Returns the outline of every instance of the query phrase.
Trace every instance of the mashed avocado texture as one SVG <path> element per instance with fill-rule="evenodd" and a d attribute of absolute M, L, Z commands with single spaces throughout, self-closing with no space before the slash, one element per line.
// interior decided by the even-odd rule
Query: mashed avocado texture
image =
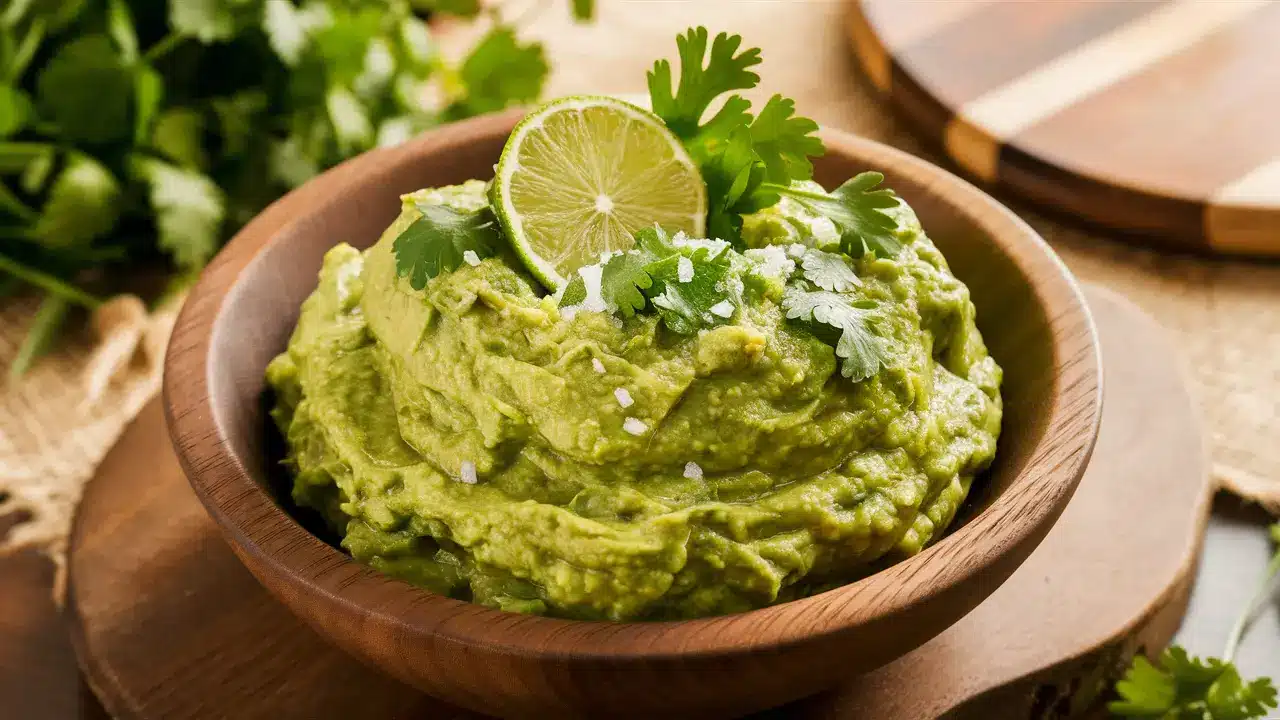
<path fill-rule="evenodd" d="M 875 375 L 858 382 L 842 375 L 833 342 L 820 329 L 787 319 L 778 287 L 766 283 L 712 327 L 688 334 L 673 333 L 655 314 L 564 310 L 508 257 L 474 258 L 416 292 L 397 270 L 391 242 L 419 213 L 414 204 L 441 203 L 469 210 L 486 204 L 482 182 L 406 195 L 405 211 L 365 254 L 341 244 L 327 254 L 317 290 L 306 301 L 288 348 L 267 369 L 277 402 L 273 414 L 287 441 L 295 502 L 319 511 L 355 559 L 432 591 L 508 610 L 576 618 L 673 619 L 747 610 L 827 589 L 919 551 L 944 533 L 977 475 L 994 456 L 1001 418 L 1000 369 L 986 351 L 968 295 L 904 203 L 893 212 L 905 249 L 893 259 L 863 258 L 850 263 L 857 276 L 850 291 L 876 313 L 875 327 L 886 358 Z M 835 242 L 834 230 L 796 205 L 780 204 L 746 219 L 742 233 L 753 253 L 741 262 L 785 278 L 806 250 Z"/>

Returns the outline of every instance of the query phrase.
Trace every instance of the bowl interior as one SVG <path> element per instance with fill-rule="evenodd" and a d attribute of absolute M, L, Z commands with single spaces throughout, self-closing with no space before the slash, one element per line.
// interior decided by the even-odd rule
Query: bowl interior
<path fill-rule="evenodd" d="M 393 154 L 361 183 L 348 185 L 285 224 L 239 275 L 214 322 L 209 366 L 210 396 L 228 434 L 227 444 L 246 472 L 280 501 L 281 477 L 268 439 L 274 431 L 266 414 L 264 368 L 286 345 L 303 301 L 314 289 L 324 252 L 340 241 L 363 249 L 374 243 L 399 211 L 399 195 L 422 187 L 455 184 L 471 178 L 488 178 L 505 142 L 505 133 L 481 137 L 461 147 L 427 148 L 421 152 Z M 921 182 L 915 167 L 874 166 L 865 158 L 837 151 L 815 161 L 816 178 L 829 188 L 865 169 L 884 171 L 887 184 L 909 202 L 959 278 L 970 288 L 980 328 L 991 352 L 1005 370 L 1003 431 L 995 464 L 975 486 L 966 505 L 949 532 L 954 532 L 992 503 L 1025 469 L 1048 426 L 1047 406 L 1055 392 L 1057 361 L 1047 306 L 1029 275 L 1032 270 L 990 237 L 992 230 L 954 204 L 954 199 Z"/>

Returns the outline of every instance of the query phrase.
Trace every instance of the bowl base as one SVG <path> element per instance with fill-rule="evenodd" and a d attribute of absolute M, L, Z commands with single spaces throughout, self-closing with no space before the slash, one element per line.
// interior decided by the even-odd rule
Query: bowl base
<path fill-rule="evenodd" d="M 870 674 L 852 678 L 838 688 L 785 707 L 786 717 L 873 717 L 883 720 L 941 716 L 993 717 L 995 711 L 1037 717 L 1089 703 L 1136 649 L 1163 646 L 1173 635 L 1185 610 L 1212 491 L 1198 422 L 1170 346 L 1154 323 L 1121 299 L 1095 288 L 1087 292 L 1099 330 L 1108 378 L 1101 433 L 1090 467 L 1066 511 L 1031 557 L 976 610 L 919 649 Z M 429 698 L 331 647 L 268 594 L 238 561 L 191 490 L 170 447 L 159 402 L 154 400 L 130 427 L 87 487 L 70 543 L 67 613 L 81 666 L 108 711 L 117 718 L 278 717 L 336 718 L 478 717 Z M 1143 523 L 1130 522 L 1140 507 Z"/>

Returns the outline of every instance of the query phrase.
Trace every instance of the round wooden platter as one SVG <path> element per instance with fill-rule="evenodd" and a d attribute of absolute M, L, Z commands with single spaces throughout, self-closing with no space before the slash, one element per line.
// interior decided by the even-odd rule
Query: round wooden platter
<path fill-rule="evenodd" d="M 792 717 L 933 718 L 949 711 L 959 717 L 1043 717 L 1091 705 L 1134 651 L 1162 646 L 1173 636 L 1185 610 L 1212 493 L 1199 425 L 1170 344 L 1154 324 L 1124 300 L 1093 288 L 1088 292 L 1099 328 L 1106 371 L 1106 398 L 1101 434 L 1091 465 L 1068 509 L 1032 557 L 978 609 L 920 649 L 866 676 L 852 677 L 840 688 L 774 711 Z M 72 533 L 66 613 L 82 670 L 107 709 L 115 718 L 339 718 L 474 717 L 420 694 L 333 649 L 268 595 L 234 557 L 186 484 L 168 442 L 159 402 L 150 403 L 88 484 Z"/>
<path fill-rule="evenodd" d="M 1280 73 L 1274 42 L 1280 33 L 1280 4 L 1266 0 L 1069 0 L 1050 2 L 1017 2 L 997 0 L 850 0 L 848 31 L 859 60 L 874 85 L 926 135 L 941 142 L 950 158 L 981 181 L 1007 188 L 1045 206 L 1164 247 L 1222 254 L 1280 257 Z"/>

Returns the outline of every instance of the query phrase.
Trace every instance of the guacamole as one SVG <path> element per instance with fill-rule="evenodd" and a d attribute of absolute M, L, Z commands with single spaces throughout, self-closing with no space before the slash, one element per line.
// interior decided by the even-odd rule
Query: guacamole
<path fill-rule="evenodd" d="M 847 283 L 863 307 L 875 307 L 874 329 L 883 357 L 868 378 L 852 380 L 823 329 L 790 319 L 781 298 L 782 281 L 799 270 L 802 258 L 839 240 L 831 224 L 786 201 L 744 219 L 742 235 L 748 250 L 725 250 L 742 270 L 737 306 L 697 333 L 675 333 L 652 312 L 623 316 L 587 302 L 567 308 L 533 281 L 511 255 L 475 256 L 416 291 L 397 270 L 393 241 L 431 203 L 471 210 L 486 205 L 483 182 L 406 195 L 403 213 L 374 247 L 363 253 L 342 243 L 327 253 L 316 291 L 307 299 L 288 347 L 266 371 L 294 477 L 293 500 L 320 513 L 353 557 L 391 575 L 435 592 L 507 610 L 574 618 L 675 619 L 748 610 L 827 589 L 915 553 L 940 537 L 964 500 L 973 480 L 993 459 L 1001 420 L 1000 369 L 984 348 L 967 288 L 955 278 L 905 202 L 889 210 L 904 248 L 892 260 L 866 255 L 849 263 L 858 277 Z M 677 238 L 680 248 L 708 247 L 711 242 Z"/>

